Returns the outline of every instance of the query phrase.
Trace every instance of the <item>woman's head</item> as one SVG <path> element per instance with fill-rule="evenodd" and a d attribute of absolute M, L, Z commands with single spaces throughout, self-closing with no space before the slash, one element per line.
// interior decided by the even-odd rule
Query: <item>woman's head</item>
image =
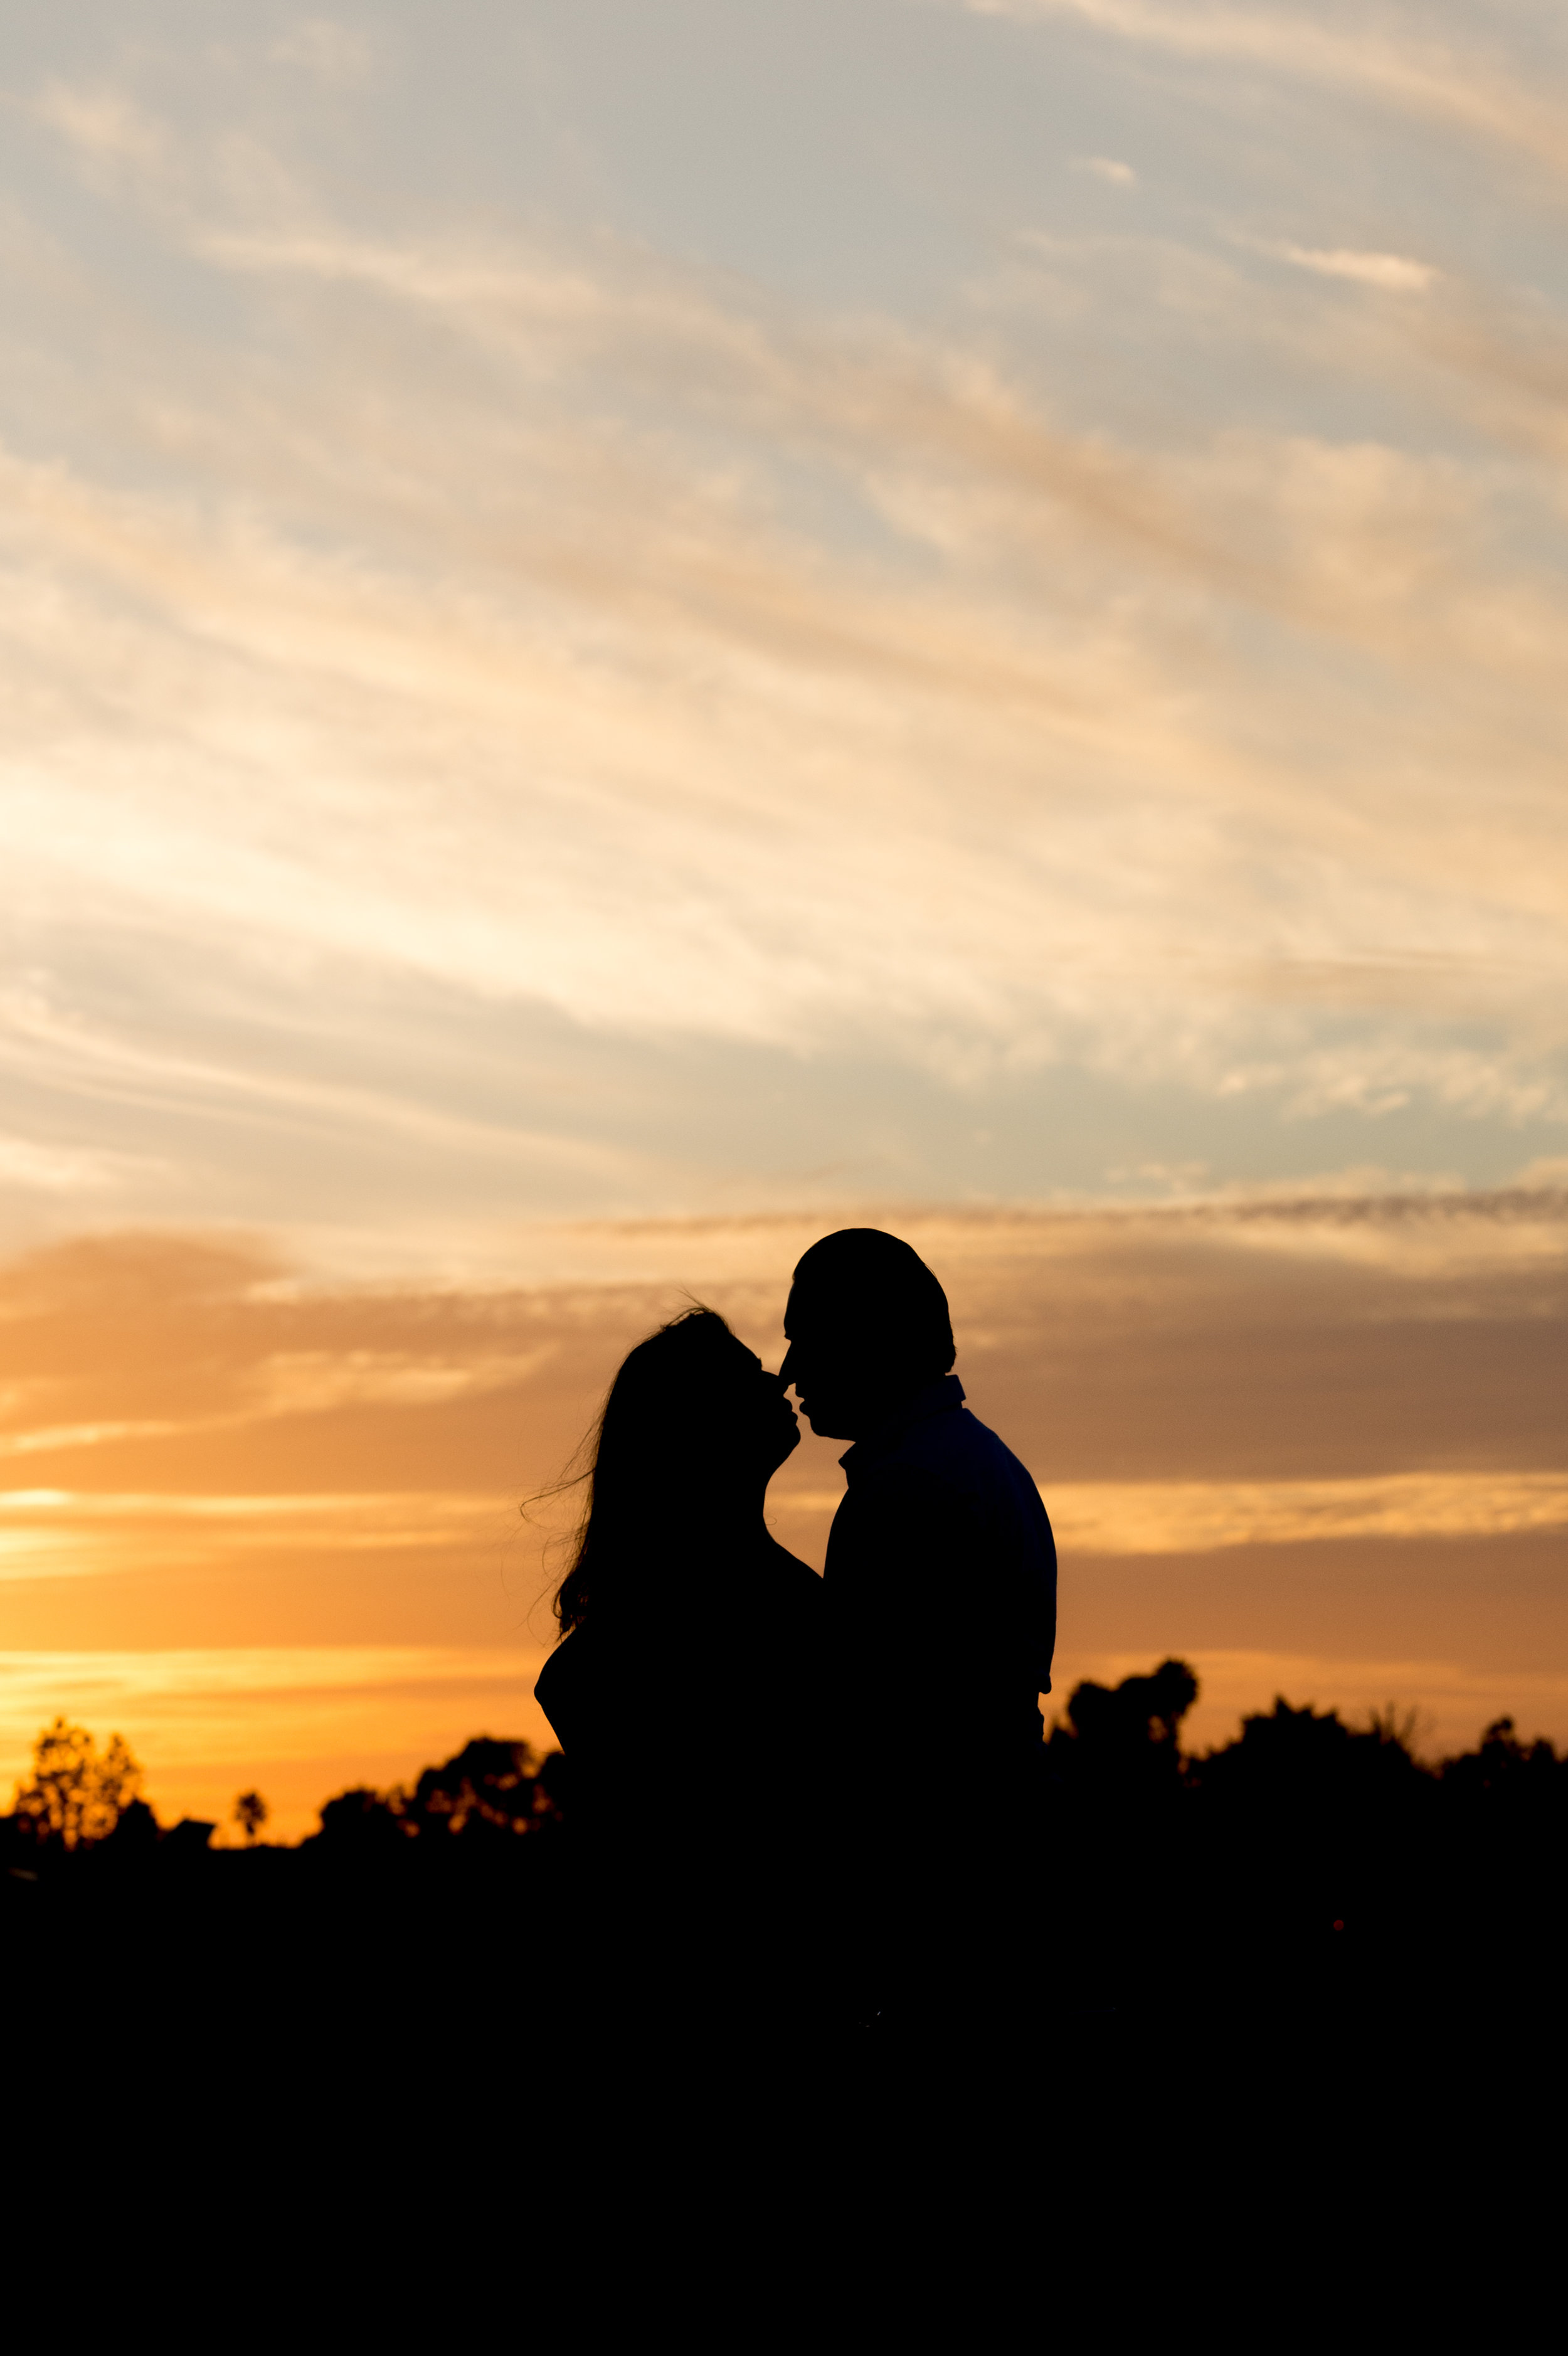
<path fill-rule="evenodd" d="M 780 1386 L 717 1312 L 699 1307 L 687 1312 L 633 1348 L 615 1376 L 592 1440 L 585 1507 L 571 1562 L 555 1600 L 562 1633 L 569 1633 L 663 1550 L 656 1534 L 671 1523 L 716 1534 L 727 1517 L 755 1512 L 769 1477 L 799 1443 L 798 1421 Z"/>

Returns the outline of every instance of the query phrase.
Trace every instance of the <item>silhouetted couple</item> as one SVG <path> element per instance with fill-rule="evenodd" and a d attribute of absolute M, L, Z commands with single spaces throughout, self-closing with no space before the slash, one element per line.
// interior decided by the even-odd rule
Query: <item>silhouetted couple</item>
<path fill-rule="evenodd" d="M 789 1348 L 774 1376 L 711 1310 L 693 1309 L 634 1348 L 614 1379 L 599 1428 L 575 1555 L 556 1598 L 562 1638 L 535 1688 L 569 1762 L 601 2001 L 758 2029 L 876 2021 L 949 2036 L 987 2012 L 1015 2014 L 1034 1964 L 1032 1826 L 1054 1634 L 1056 1557 L 1046 1512 L 1025 1467 L 965 1408 L 947 1302 L 937 1279 L 907 1244 L 878 1229 L 845 1229 L 814 1245 L 796 1267 L 784 1322 Z M 817 1434 L 851 1441 L 822 1579 L 772 1538 L 763 1517 L 767 1483 L 800 1441 L 791 1386 Z"/>

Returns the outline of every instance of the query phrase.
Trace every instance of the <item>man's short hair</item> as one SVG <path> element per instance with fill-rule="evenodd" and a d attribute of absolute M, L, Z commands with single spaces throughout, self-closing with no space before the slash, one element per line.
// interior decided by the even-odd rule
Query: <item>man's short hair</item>
<path fill-rule="evenodd" d="M 955 1362 L 955 1349 L 947 1299 L 938 1280 L 910 1245 L 886 1231 L 860 1226 L 836 1231 L 813 1245 L 796 1264 L 793 1283 L 815 1317 L 848 1337 L 850 1331 L 906 1361 L 925 1380 L 948 1372 Z"/>

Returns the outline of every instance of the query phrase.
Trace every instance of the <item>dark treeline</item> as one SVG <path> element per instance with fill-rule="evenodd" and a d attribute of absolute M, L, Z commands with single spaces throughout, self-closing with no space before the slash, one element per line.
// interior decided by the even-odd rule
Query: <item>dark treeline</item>
<path fill-rule="evenodd" d="M 1392 1712 L 1364 1728 L 1284 1700 L 1244 1721 L 1238 1739 L 1200 1757 L 1182 1752 L 1179 1734 L 1199 1687 L 1190 1669 L 1174 1659 L 1113 1689 L 1081 1684 L 1041 1751 L 1038 1847 L 1018 1866 L 1039 1888 L 1039 1969 L 1059 2024 L 1205 2012 L 1300 2003 L 1405 2012 L 1413 2001 L 1531 2004 L 1562 1952 L 1568 1856 L 1568 1760 L 1499 1720 L 1468 1753 L 1425 1765 Z M 204 1954 L 222 1984 L 274 1974 L 270 1990 L 246 2003 L 358 2002 L 408 1972 L 434 1972 L 471 2005 L 512 2003 L 506 1956 L 560 1939 L 571 1809 L 564 1760 L 537 1759 L 525 1743 L 480 1737 L 408 1789 L 348 1791 L 325 1804 L 320 1831 L 293 1848 L 253 1839 L 266 1811 L 254 1794 L 240 1797 L 247 1847 L 212 1847 L 209 1824 L 159 1828 L 122 1745 L 97 1760 L 78 1729 L 51 1729 L 56 1782 L 37 1777 L 0 1826 L 8 1933 L 61 1965 L 116 1941 L 149 1957 L 177 1946 L 183 1982 Z M 683 1762 L 650 1729 L 647 1807 L 657 1825 L 681 1824 Z M 798 1764 L 802 1810 L 831 1806 L 831 1769 L 803 1756 Z M 965 1766 L 933 1749 L 928 1773 L 948 1790 Z"/>
<path fill-rule="evenodd" d="M 389 2104 L 410 2117 L 446 2105 L 518 2099 L 539 2019 L 538 1970 L 566 1916 L 560 1754 L 540 1762 L 525 1742 L 477 1738 L 409 1789 L 347 1791 L 323 1805 L 321 1829 L 294 1847 L 260 1839 L 268 1811 L 259 1793 L 240 1794 L 233 1815 L 245 1845 L 214 1846 L 215 1824 L 188 1818 L 165 1828 L 139 1792 L 140 1773 L 121 1743 L 99 1757 L 85 1730 L 59 1722 L 39 1739 L 34 1778 L 0 1825 L 0 1950 L 14 2024 L 10 2053 L 46 2113 L 63 2071 L 78 2100 L 139 2104 L 154 2122 L 175 2104 L 189 2135 L 288 2141 L 304 2115 L 361 2137 Z"/>
<path fill-rule="evenodd" d="M 482 1738 L 403 1791 L 341 1793 L 300 1845 L 213 1846 L 208 1824 L 160 1826 L 135 1794 L 75 1840 L 25 1807 L 0 1821 L 0 1975 L 5 1987 L 8 2090 L 19 2147 L 52 2152 L 68 2120 L 81 2147 L 133 2157 L 163 2148 L 171 2183 L 239 2183 L 254 2165 L 306 2206 L 325 2247 L 354 2254 L 397 2240 L 384 2278 L 439 2244 L 449 2285 L 465 2283 L 481 2258 L 610 2217 L 677 2252 L 689 2247 L 694 2200 L 711 2232 L 750 2235 L 797 2218 L 789 2267 L 819 2222 L 901 2283 L 925 2279 L 906 2221 L 968 2203 L 968 2245 L 1035 2251 L 1044 2217 L 1064 2254 L 1111 2236 L 1117 2265 L 1183 2266 L 1217 2233 L 1230 2270 L 1240 2242 L 1314 2217 L 1315 2263 L 1389 2220 L 1457 2134 L 1514 2196 L 1541 2099 L 1561 2067 L 1568 1762 L 1499 1723 L 1466 1755 L 1426 1766 L 1392 1717 L 1365 1729 L 1280 1701 L 1206 1757 L 1180 1748 L 1196 1680 L 1171 1661 L 1112 1690 L 1081 1685 L 1041 1751 L 1035 1853 L 1018 1858 L 1036 1894 L 1038 2008 L 1000 2051 L 984 2019 L 953 2019 L 891 2040 L 822 1997 L 844 1978 L 829 1920 L 816 1964 L 757 1954 L 753 1983 L 712 2022 L 667 2015 L 665 1930 L 636 1905 L 582 1906 L 563 1762 Z M 702 1776 L 649 1725 L 646 1804 L 656 1838 L 681 1842 Z M 944 1798 L 965 1767 L 933 1741 L 917 1755 L 936 1839 L 952 1837 Z M 835 1805 L 830 1762 L 797 1759 L 802 1815 L 821 1827 Z M 747 1975 L 746 1937 L 725 1943 L 726 1966 Z"/>
<path fill-rule="evenodd" d="M 153 2166 L 185 2207 L 210 2196 L 247 2237 L 260 2220 L 399 2297 L 421 2265 L 436 2269 L 447 2314 L 497 2265 L 516 2299 L 528 2267 L 555 2265 L 566 2233 L 582 2280 L 660 2281 L 653 2258 L 627 2270 L 624 2251 L 656 2244 L 660 2265 L 711 2269 L 716 2247 L 770 2251 L 757 2278 L 810 2291 L 813 2251 L 928 2297 L 931 2248 L 951 2244 L 1061 2302 L 1081 2274 L 1115 2307 L 1154 2276 L 1163 2302 L 1205 2298 L 1297 2234 L 1290 2295 L 1357 2265 L 1461 2189 L 1466 2234 L 1494 2192 L 1515 2231 L 1552 2247 L 1532 2142 L 1560 2072 L 1568 1761 L 1499 1721 L 1465 1755 L 1424 1765 L 1392 1714 L 1365 1728 L 1282 1700 L 1203 1757 L 1180 1747 L 1197 1680 L 1175 1660 L 1113 1689 L 1081 1684 L 1041 1751 L 1036 1849 L 1018 1861 L 1038 1890 L 1039 2012 L 1002 2052 L 983 2035 L 891 2043 L 804 2001 L 797 2019 L 760 1957 L 763 2004 L 708 2039 L 643 2007 L 633 2040 L 616 2030 L 619 1993 L 660 1985 L 657 1925 L 576 1906 L 571 1794 L 560 1756 L 539 1760 L 521 1742 L 480 1738 L 404 1789 L 341 1793 L 300 1845 L 213 1846 L 210 1824 L 157 1825 L 123 1745 L 93 1762 L 79 1730 L 51 1729 L 57 1781 L 0 1819 L 0 1954 L 12 2139 L 83 2201 Z M 702 1779 L 649 1725 L 646 1804 L 658 1837 L 680 1838 Z M 915 1754 L 939 1838 L 965 1764 L 933 1742 Z M 830 1763 L 798 1758 L 801 1810 L 817 1826 L 834 1804 Z M 240 1832 L 264 1830 L 259 1794 L 242 1794 Z M 827 1936 L 820 1963 L 828 1987 L 841 1961 Z"/>
<path fill-rule="evenodd" d="M 242 1856 L 295 1854 L 333 1865 L 412 1853 L 409 1843 L 422 1840 L 421 1857 L 461 1837 L 467 1856 L 504 1837 L 559 1828 L 563 1822 L 564 1758 L 554 1751 L 541 1763 L 526 1742 L 478 1737 L 443 1764 L 424 1769 L 413 1787 L 353 1788 L 323 1804 L 319 1830 L 290 1852 L 256 1840 L 271 1812 L 256 1792 L 239 1794 L 232 1815 L 246 1836 Z M 33 1781 L 18 1789 L 13 1815 L 0 1818 L 0 1851 L 12 1880 L 30 1883 L 64 1875 L 111 1878 L 203 1856 L 212 1866 L 230 1851 L 212 1848 L 216 1822 L 188 1818 L 165 1828 L 140 1793 L 141 1772 L 118 1735 L 101 1760 L 91 1734 L 60 1719 L 37 1739 Z"/>
<path fill-rule="evenodd" d="M 1568 1912 L 1568 1763 L 1547 1740 L 1520 1741 L 1510 1719 L 1488 1726 L 1476 1749 L 1429 1766 L 1413 1756 L 1411 1724 L 1391 1709 L 1364 1728 L 1286 1700 L 1244 1720 L 1239 1739 L 1199 1758 L 1181 1755 L 1179 1730 L 1198 1692 L 1192 1672 L 1174 1659 L 1114 1689 L 1081 1685 L 1048 1746 L 1053 1876 L 1067 1892 L 1085 1996 L 1155 2012 L 1171 2004 L 1223 2017 L 1290 2000 L 1406 2013 L 1412 2006 L 1543 1997 Z"/>

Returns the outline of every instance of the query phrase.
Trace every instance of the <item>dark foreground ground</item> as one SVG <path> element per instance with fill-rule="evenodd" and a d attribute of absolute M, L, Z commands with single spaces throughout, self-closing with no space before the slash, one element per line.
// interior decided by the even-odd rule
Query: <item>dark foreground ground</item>
<path fill-rule="evenodd" d="M 1408 2147 L 1490 2104 L 1499 2136 L 1523 2135 L 1546 2115 L 1563 2053 L 1568 1921 L 1568 1761 L 1498 1726 L 1466 1757 L 1424 1768 L 1392 1725 L 1364 1731 L 1281 1704 L 1207 1760 L 1182 1760 L 1177 1740 L 1193 1681 L 1177 1662 L 1113 1692 L 1081 1687 L 1043 1759 L 1039 1802 L 1013 1867 L 1033 1901 L 1024 1999 L 1009 2011 L 971 1984 L 948 2003 L 939 1984 L 901 2019 L 836 1997 L 832 1929 L 785 1965 L 742 1938 L 725 1952 L 722 2002 L 706 2017 L 677 1954 L 682 1927 L 635 1906 L 585 1917 L 560 1762 L 538 1770 L 518 1744 L 476 1743 L 408 1794 L 348 1794 L 324 1811 L 324 1832 L 298 1848 L 209 1849 L 202 1826 L 160 1835 L 144 1809 L 97 1846 L 68 1851 L 12 1818 L 0 1824 L 0 1916 L 12 2083 L 45 2102 L 67 2082 L 122 2118 L 206 2117 L 208 2133 L 347 2134 L 389 2116 L 408 2134 L 422 2111 L 546 2144 L 614 2117 L 643 2083 L 667 2124 L 737 2088 L 828 2145 L 835 2104 L 926 2099 L 956 2086 L 999 2107 L 1016 2135 L 1122 2151 L 1122 2170 L 1168 2165 L 1221 2129 L 1233 2150 L 1269 2129 L 1276 2151 L 1324 2130 Z M 961 1762 L 933 1773 L 931 1889 L 945 1887 L 941 1846 L 965 1839 Z M 667 1766 L 649 1791 L 661 1822 L 679 1827 L 680 1777 Z M 802 1809 L 831 1808 L 831 1785 L 802 1762 Z"/>
<path fill-rule="evenodd" d="M 1017 2015 L 972 2000 L 891 2022 L 834 2017 L 758 1959 L 749 1985 L 708 2019 L 670 1987 L 661 1924 L 581 1916 L 569 1822 L 211 1852 L 195 1839 L 37 1858 L 4 1879 L 7 2140 L 25 2188 L 10 2203 L 13 2282 L 48 2281 L 65 2313 L 91 2284 L 117 2328 L 142 2323 L 206 2347 L 283 2339 L 447 2349 L 477 2340 L 587 2341 L 997 2348 L 1054 2337 L 1121 2344 L 1195 2336 L 1241 2345 L 1392 2336 L 1530 2339 L 1562 2227 L 1565 1768 L 1498 1737 L 1458 1778 L 1426 1775 L 1392 1741 L 1286 1731 L 1261 1740 L 1323 1745 L 1323 1759 L 1201 1774 L 1159 1751 L 1054 1759 L 1031 1861 L 1042 1902 L 1030 2001 Z"/>
<path fill-rule="evenodd" d="M 1033 1909 L 1020 2000 L 940 1970 L 901 2018 L 837 2000 L 831 1924 L 785 1954 L 725 1922 L 722 1894 L 690 1915 L 619 1898 L 586 1904 L 567 1786 L 515 1744 L 477 1742 L 405 1794 L 346 1794 L 300 1848 L 209 1849 L 203 1826 L 160 1834 L 145 1812 L 71 1852 L 6 1819 L 0 1832 L 10 2278 L 49 2290 L 65 2319 L 91 2289 L 112 2325 L 224 2348 L 257 2337 L 447 2350 L 480 2337 L 584 2341 L 1010 2348 L 1018 2339 L 1234 2342 L 1539 2337 L 1563 2215 L 1568 1762 L 1502 1726 L 1441 1771 L 1418 1765 L 1394 1727 L 1362 1731 L 1282 1704 L 1207 1760 L 1182 1760 L 1176 1740 L 1192 1679 L 1171 1664 L 1112 1693 L 1081 1687 L 1050 1746 L 1015 1873 Z M 930 1891 L 951 1887 L 944 1847 L 967 1841 L 962 1762 L 931 1772 Z M 649 1775 L 649 1804 L 675 1854 L 682 1823 L 678 1762 Z M 802 1810 L 831 1815 L 832 1777 L 802 1762 Z"/>

